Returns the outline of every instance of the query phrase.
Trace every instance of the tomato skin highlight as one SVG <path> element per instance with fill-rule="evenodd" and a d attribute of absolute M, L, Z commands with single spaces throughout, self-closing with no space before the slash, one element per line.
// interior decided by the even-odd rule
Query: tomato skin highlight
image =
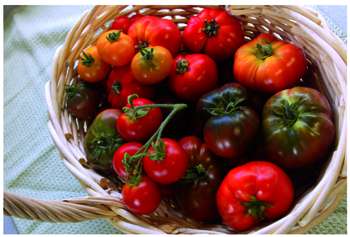
<path fill-rule="evenodd" d="M 131 156 L 135 154 L 142 146 L 142 144 L 137 142 L 130 142 L 122 145 L 116 150 L 113 157 L 113 161 L 112 163 L 114 171 L 117 173 L 120 178 L 125 179 L 126 179 L 128 175 L 126 171 L 125 167 L 123 163 L 123 159 L 126 152 L 128 154 Z"/>
<path fill-rule="evenodd" d="M 146 47 L 151 46 L 161 46 L 169 50 L 172 55 L 175 55 L 178 51 L 180 47 L 181 41 L 181 35 L 180 31 L 176 25 L 170 20 L 157 17 L 153 16 L 144 16 L 133 23 L 130 27 L 128 31 L 128 35 L 133 39 L 136 48 L 140 49 L 140 46 Z"/>
<path fill-rule="evenodd" d="M 128 96 L 132 94 L 136 94 L 143 98 L 149 98 L 153 97 L 154 93 L 154 89 L 151 87 L 143 85 L 134 78 L 132 74 L 129 66 L 122 67 L 114 67 L 110 73 L 107 82 L 107 86 L 108 102 L 111 104 L 113 108 L 121 109 L 127 104 L 127 100 Z"/>
<path fill-rule="evenodd" d="M 335 135 L 335 127 L 332 120 L 332 111 L 329 103 L 325 97 L 315 89 L 304 87 L 295 87 L 293 88 L 284 90 L 277 93 L 270 98 L 264 106 L 263 113 L 263 129 L 265 150 L 269 159 L 286 168 L 296 169 L 310 166 L 323 159 L 325 155 L 334 141 Z"/>
<path fill-rule="evenodd" d="M 150 214 L 156 210 L 160 203 L 161 199 L 160 191 L 158 187 L 152 180 L 145 176 L 144 175 L 141 179 L 140 183 L 135 186 L 129 184 L 125 184 L 122 189 L 123 202 L 129 210 L 135 214 L 143 215 L 146 214 Z"/>
<path fill-rule="evenodd" d="M 172 90 L 179 98 L 192 101 L 196 101 L 199 97 L 208 92 L 214 89 L 217 83 L 218 79 L 218 74 L 216 64 L 210 57 L 204 54 L 188 54 L 184 55 L 180 54 L 175 59 L 173 63 L 169 84 L 169 85 Z"/>
<path fill-rule="evenodd" d="M 217 204 L 219 212 L 225 224 L 236 230 L 241 231 L 249 230 L 258 224 L 262 219 L 270 220 L 274 220 L 286 214 L 293 202 L 294 196 L 294 189 L 290 179 L 282 169 L 270 162 L 258 161 L 253 161 L 237 167 L 231 170 L 226 176 L 221 184 L 217 193 Z"/>
<path fill-rule="evenodd" d="M 291 87 L 296 84 L 306 71 L 307 65 L 306 59 L 302 50 L 293 44 L 279 40 L 270 34 L 260 34 L 259 36 L 240 47 L 235 53 L 233 67 L 233 71 L 235 79 L 245 86 L 251 89 L 268 93 L 275 93 L 281 90 Z M 263 50 L 259 50 L 258 45 L 265 47 Z"/>
<path fill-rule="evenodd" d="M 124 66 L 130 63 L 132 59 L 135 54 L 134 43 L 132 39 L 127 35 L 123 33 L 119 30 L 110 30 L 100 35 L 97 41 L 96 46 L 101 57 L 103 61 L 114 66 Z"/>
<path fill-rule="evenodd" d="M 118 132 L 123 139 L 127 141 L 142 141 L 146 140 L 153 135 L 160 125 L 162 121 L 162 114 L 160 108 L 153 108 L 148 111 L 148 113 L 143 117 L 132 120 L 126 113 L 122 113 L 118 119 L 116 123 L 116 128 Z M 135 107 L 150 104 L 154 104 L 152 101 L 144 98 L 137 98 L 133 100 L 133 104 Z M 131 108 L 130 103 L 125 107 Z"/>
<path fill-rule="evenodd" d="M 107 74 L 109 70 L 109 65 L 103 61 L 100 55 L 96 46 L 92 46 L 83 50 L 83 51 L 80 56 L 79 62 L 77 67 L 77 71 L 81 79 L 87 82 L 91 83 L 95 83 L 100 81 L 104 79 Z"/>
<path fill-rule="evenodd" d="M 208 55 L 216 61 L 222 61 L 232 56 L 235 52 L 244 42 L 244 33 L 240 21 L 230 15 L 223 9 L 209 8 L 205 8 L 197 15 L 191 17 L 187 23 L 187 25 L 183 32 L 183 40 L 187 48 L 196 53 L 204 53 Z"/>
<path fill-rule="evenodd" d="M 175 182 L 182 178 L 184 175 L 188 166 L 188 156 L 179 144 L 175 140 L 168 138 L 162 138 L 161 140 L 165 145 L 165 157 L 161 160 L 151 160 L 149 155 L 145 156 L 143 160 L 143 166 L 146 173 L 148 177 L 149 177 L 156 182 L 162 184 L 170 184 Z M 148 154 L 154 153 L 154 148 L 151 146 L 149 149 Z"/>
<path fill-rule="evenodd" d="M 156 84 L 162 81 L 170 74 L 172 65 L 173 59 L 170 52 L 166 48 L 159 46 L 152 47 L 148 47 L 144 49 L 151 56 L 147 59 L 142 53 L 143 51 L 138 52 L 133 58 L 131 64 L 131 68 L 133 75 L 137 81 L 143 84 L 147 85 L 151 85 Z"/>

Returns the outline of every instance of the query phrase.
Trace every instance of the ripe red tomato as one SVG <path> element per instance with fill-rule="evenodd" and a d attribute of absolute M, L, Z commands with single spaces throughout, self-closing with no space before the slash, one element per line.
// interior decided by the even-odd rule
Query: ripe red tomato
<path fill-rule="evenodd" d="M 142 146 L 142 144 L 137 142 L 128 142 L 130 143 L 126 143 L 121 146 L 115 151 L 112 162 L 114 171 L 116 172 L 121 179 L 126 179 L 128 175 L 126 171 L 125 167 L 123 163 L 123 160 L 126 152 L 128 154 L 131 156 L 135 154 Z"/>
<path fill-rule="evenodd" d="M 123 67 L 114 67 L 110 73 L 107 82 L 107 88 L 108 100 L 112 107 L 120 109 L 127 104 L 127 97 L 132 94 L 136 94 L 141 97 L 150 98 L 154 95 L 154 88 L 140 84 L 133 76 L 129 66 L 125 66 Z"/>
<path fill-rule="evenodd" d="M 179 55 L 174 59 L 170 80 L 170 86 L 177 96 L 182 99 L 196 101 L 199 97 L 215 88 L 218 79 L 217 72 L 217 68 L 215 62 L 208 56 L 204 54 L 190 54 L 186 55 Z"/>
<path fill-rule="evenodd" d="M 142 215 L 145 214 L 150 214 L 157 209 L 161 201 L 161 197 L 160 192 L 158 187 L 152 180 L 145 176 L 141 178 L 140 184 L 135 185 L 125 184 L 122 189 L 122 193 L 123 201 L 127 208 L 133 213 Z"/>
<path fill-rule="evenodd" d="M 123 33 L 127 34 L 129 28 L 131 24 L 135 22 L 137 20 L 143 17 L 142 15 L 138 14 L 136 14 L 130 18 L 127 16 L 117 16 L 113 22 L 110 28 L 112 31 L 112 29 L 117 30 L 122 30 Z"/>
<path fill-rule="evenodd" d="M 128 35 L 133 39 L 137 49 L 139 49 L 150 46 L 161 46 L 167 48 L 174 56 L 180 48 L 181 37 L 180 32 L 178 28 L 175 23 L 170 20 L 166 19 L 162 19 L 154 16 L 145 16 L 140 19 L 136 20 L 130 27 L 128 31 Z"/>
<path fill-rule="evenodd" d="M 236 80 L 248 87 L 255 90 L 272 93 L 288 88 L 294 85 L 306 71 L 306 60 L 302 50 L 296 46 L 290 43 L 276 39 L 272 34 L 260 34 L 258 37 L 247 43 L 237 50 L 234 60 L 233 67 L 233 72 Z"/>
<path fill-rule="evenodd" d="M 164 145 L 163 150 L 163 156 L 159 159 L 153 154 L 158 153 L 158 149 L 151 146 L 148 152 L 148 155 L 144 157 L 143 162 L 143 166 L 146 173 L 151 179 L 158 183 L 163 184 L 170 184 L 175 182 L 182 178 L 185 173 L 188 166 L 188 156 L 179 144 L 175 140 L 167 138 L 162 138 L 161 141 Z"/>
<path fill-rule="evenodd" d="M 101 56 L 102 60 L 112 65 L 117 66 L 123 66 L 129 64 L 135 54 L 134 43 L 132 39 L 127 35 L 123 33 L 119 30 L 110 30 L 100 35 L 98 39 L 96 44 L 98 51 Z"/>
<path fill-rule="evenodd" d="M 162 121 L 162 114 L 160 108 L 153 108 L 151 109 L 146 109 L 138 110 L 135 114 L 126 112 L 122 113 L 119 117 L 116 123 L 116 127 L 118 132 L 123 139 L 127 141 L 143 141 L 149 138 L 157 130 L 160 125 Z M 140 106 L 151 104 L 155 104 L 153 102 L 147 99 L 143 98 L 137 98 L 132 101 L 135 107 Z M 127 104 L 126 108 L 131 108 L 130 104 Z"/>
<path fill-rule="evenodd" d="M 188 22 L 183 34 L 183 39 L 186 46 L 192 51 L 197 53 L 202 52 L 206 53 L 215 60 L 224 60 L 232 56 L 237 49 L 244 43 L 244 34 L 240 22 L 234 17 L 228 14 L 224 9 L 212 8 L 206 8 L 197 15 L 191 17 Z"/>
<path fill-rule="evenodd" d="M 83 51 L 80 56 L 79 62 L 77 67 L 77 71 L 81 79 L 87 82 L 93 83 L 96 82 L 103 80 L 108 72 L 109 68 L 109 66 L 107 63 L 103 62 L 99 53 L 96 46 L 92 46 L 83 50 Z"/>
<path fill-rule="evenodd" d="M 158 83 L 164 79 L 168 76 L 171 70 L 173 59 L 170 52 L 166 48 L 159 46 L 149 47 L 141 49 L 133 58 L 131 64 L 131 69 L 134 76 L 140 83 L 149 85 Z"/>
<path fill-rule="evenodd" d="M 231 170 L 224 179 L 219 188 L 217 195 L 217 206 L 224 223 L 236 230 L 242 231 L 247 230 L 253 227 L 260 221 L 264 219 L 271 220 L 278 218 L 287 213 L 293 202 L 294 194 L 294 190 L 290 179 L 282 169 L 270 162 L 257 161 L 253 161 L 237 167 Z"/>

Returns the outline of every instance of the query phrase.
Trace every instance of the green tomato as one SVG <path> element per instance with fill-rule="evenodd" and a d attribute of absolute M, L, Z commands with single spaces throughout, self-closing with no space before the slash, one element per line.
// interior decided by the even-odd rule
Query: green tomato
<path fill-rule="evenodd" d="M 87 157 L 89 164 L 94 168 L 98 170 L 104 170 L 104 171 L 112 169 L 112 161 L 114 152 L 117 148 L 123 144 L 123 140 L 120 137 L 115 128 L 115 124 L 117 119 L 121 113 L 121 111 L 116 109 L 108 109 L 99 113 L 89 128 L 85 137 L 84 143 L 84 147 Z"/>
<path fill-rule="evenodd" d="M 335 128 L 331 118 L 332 114 L 331 108 L 326 98 L 321 93 L 314 89 L 305 87 L 296 87 L 281 91 L 270 98 L 266 103 L 263 110 L 263 129 L 265 141 L 265 146 L 268 158 L 286 168 L 292 168 L 305 167 L 310 165 L 321 159 L 328 150 L 334 140 L 335 134 Z"/>

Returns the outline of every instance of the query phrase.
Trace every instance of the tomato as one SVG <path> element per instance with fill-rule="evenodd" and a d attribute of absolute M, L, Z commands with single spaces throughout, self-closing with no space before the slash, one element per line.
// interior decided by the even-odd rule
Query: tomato
<path fill-rule="evenodd" d="M 216 204 L 216 192 L 222 180 L 221 169 L 214 157 L 209 151 L 206 145 L 202 143 L 198 137 L 192 136 L 188 136 L 182 138 L 179 142 L 180 145 L 187 154 L 189 158 L 189 166 L 181 189 L 178 193 L 180 197 L 180 204 L 185 211 L 186 215 L 198 221 L 210 222 L 216 219 L 218 215 Z"/>
<path fill-rule="evenodd" d="M 87 82 L 91 82 L 92 83 L 100 81 L 104 79 L 107 74 L 109 70 L 109 65 L 103 61 L 102 60 L 96 46 L 91 46 L 85 49 L 84 49 L 80 55 L 79 62 L 77 67 L 77 71 L 81 79 Z"/>
<path fill-rule="evenodd" d="M 149 148 L 148 155 L 143 158 L 143 166 L 144 170 L 149 177 L 156 182 L 162 184 L 170 184 L 175 182 L 179 180 L 185 174 L 188 164 L 188 159 L 187 155 L 180 145 L 176 141 L 172 139 L 166 138 L 162 138 L 160 143 L 162 148 L 152 146 Z"/>
<path fill-rule="evenodd" d="M 178 97 L 187 100 L 197 101 L 199 97 L 213 89 L 214 89 L 218 80 L 217 72 L 217 68 L 215 62 L 211 58 L 204 54 L 188 54 L 186 55 L 179 55 L 174 59 L 170 80 L 170 86 L 172 90 Z"/>
<path fill-rule="evenodd" d="M 136 80 L 143 84 L 154 84 L 158 83 L 164 79 L 168 76 L 171 70 L 173 59 L 170 52 L 166 48 L 159 46 L 149 47 L 141 49 L 133 58 L 131 64 L 131 69 L 134 76 Z"/>
<path fill-rule="evenodd" d="M 131 156 L 135 154 L 142 146 L 142 144 L 140 143 L 134 142 L 130 142 L 122 145 L 115 151 L 113 158 L 113 168 L 114 170 L 118 175 L 121 179 L 126 179 L 128 175 L 125 168 L 124 163 L 123 165 L 123 160 L 126 153 L 130 155 Z"/>
<path fill-rule="evenodd" d="M 114 67 L 109 76 L 107 82 L 107 86 L 108 100 L 112 107 L 120 109 L 127 104 L 127 97 L 132 94 L 136 94 L 141 97 L 149 98 L 153 96 L 155 90 L 151 87 L 145 86 L 141 84 L 134 78 L 132 74 L 129 66 L 122 67 Z"/>
<path fill-rule="evenodd" d="M 146 214 L 150 214 L 157 209 L 161 201 L 161 197 L 159 189 L 155 183 L 147 177 L 145 176 L 141 178 L 141 181 L 137 185 L 125 184 L 122 189 L 123 202 L 130 211 L 136 214 L 140 214 L 141 215 Z"/>
<path fill-rule="evenodd" d="M 262 220 L 274 220 L 286 214 L 293 202 L 294 194 L 294 190 L 291 181 L 284 171 L 277 166 L 269 162 L 258 161 L 254 161 L 241 166 L 236 167 L 229 172 L 221 184 L 217 193 L 217 206 L 224 223 L 234 229 L 240 231 L 248 230 L 255 226 Z"/>
<path fill-rule="evenodd" d="M 115 129 L 115 125 L 116 121 L 120 115 L 120 110 L 114 109 L 108 109 L 99 113 L 96 117 L 93 122 L 90 126 L 85 136 L 84 143 L 84 148 L 87 157 L 88 163 L 92 165 L 92 167 L 98 170 L 110 170 L 112 167 L 112 161 L 114 152 L 123 144 L 123 141 L 118 134 Z"/>
<path fill-rule="evenodd" d="M 221 157 L 233 159 L 234 160 L 244 153 L 247 147 L 252 141 L 258 130 L 259 126 L 259 118 L 255 111 L 248 106 L 248 101 L 247 92 L 244 87 L 236 83 L 231 83 L 223 86 L 206 94 L 199 99 L 197 107 L 200 115 L 201 113 L 205 119 L 207 118 L 203 129 L 204 139 L 210 150 L 216 155 Z"/>
<path fill-rule="evenodd" d="M 102 60 L 112 65 L 117 66 L 123 66 L 129 64 L 135 54 L 135 48 L 134 50 L 133 40 L 127 35 L 123 33 L 119 30 L 110 30 L 100 35 L 98 39 L 96 44 L 98 51 L 101 56 Z"/>
<path fill-rule="evenodd" d="M 175 23 L 170 20 L 166 19 L 162 19 L 154 16 L 145 16 L 133 23 L 130 27 L 128 31 L 128 35 L 133 39 L 136 45 L 136 48 L 140 49 L 145 47 L 152 46 L 161 46 L 169 50 L 171 54 L 175 55 L 180 48 L 181 38 L 180 30 L 178 28 Z"/>
<path fill-rule="evenodd" d="M 79 119 L 91 121 L 94 118 L 97 112 L 99 105 L 101 101 L 99 91 L 92 87 L 82 81 L 77 81 L 77 82 L 69 86 L 65 89 L 67 96 L 67 109 L 70 114 Z"/>
<path fill-rule="evenodd" d="M 263 112 L 263 129 L 265 141 L 265 148 L 269 158 L 273 161 L 287 168 L 298 168 L 311 165 L 322 158 L 327 152 L 334 140 L 335 136 L 335 127 L 332 121 L 332 113 L 331 108 L 326 98 L 320 93 L 314 89 L 303 87 L 296 87 L 281 91 L 270 98 L 265 104 Z"/>
<path fill-rule="evenodd" d="M 212 8 L 205 8 L 197 15 L 191 17 L 187 23 L 187 25 L 183 32 L 183 39 L 186 46 L 193 52 L 197 53 L 202 52 L 217 60 L 223 61 L 233 55 L 238 48 L 244 43 L 244 33 L 240 22 L 234 17 L 228 14 L 224 9 Z"/>
<path fill-rule="evenodd" d="M 273 93 L 290 87 L 297 83 L 300 78 L 305 73 L 307 63 L 303 51 L 295 45 L 277 39 L 273 36 L 269 34 L 260 34 L 258 37 L 247 43 L 237 50 L 234 60 L 233 67 L 233 72 L 236 80 L 240 82 L 243 85 L 255 90 L 269 93 Z"/>
<path fill-rule="evenodd" d="M 114 29 L 115 30 L 120 30 L 124 33 L 127 34 L 129 28 L 131 24 L 135 22 L 137 20 L 143 17 L 142 15 L 138 14 L 135 15 L 131 17 L 131 18 L 127 16 L 117 16 L 114 20 L 110 28 L 110 30 Z"/>
<path fill-rule="evenodd" d="M 124 140 L 129 141 L 142 141 L 146 140 L 156 132 L 162 121 L 162 114 L 160 108 L 153 108 L 151 109 L 147 109 L 139 110 L 135 114 L 126 112 L 121 114 L 116 123 L 116 128 L 119 133 Z M 147 99 L 143 98 L 135 98 L 132 102 L 135 107 L 147 105 L 151 104 L 155 104 L 153 102 Z M 131 104 L 127 104 L 126 108 L 131 108 Z"/>

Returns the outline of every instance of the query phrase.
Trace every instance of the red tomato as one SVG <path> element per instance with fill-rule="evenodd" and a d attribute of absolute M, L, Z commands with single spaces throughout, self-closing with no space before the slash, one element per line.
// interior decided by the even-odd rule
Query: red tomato
<path fill-rule="evenodd" d="M 96 46 L 92 46 L 83 50 L 83 51 L 80 56 L 79 62 L 77 67 L 77 71 L 81 79 L 87 82 L 93 83 L 96 82 L 103 80 L 108 72 L 109 68 L 109 66 L 107 63 L 103 62 L 99 53 Z"/>
<path fill-rule="evenodd" d="M 131 69 L 134 76 L 136 80 L 143 84 L 149 85 L 158 83 L 165 79 L 170 73 L 172 65 L 173 59 L 170 52 L 166 48 L 159 46 L 155 46 L 153 47 L 149 47 L 141 49 L 133 58 L 131 64 Z"/>
<path fill-rule="evenodd" d="M 183 39 L 186 46 L 192 51 L 197 53 L 202 52 L 206 53 L 215 60 L 224 60 L 232 56 L 237 49 L 244 43 L 244 34 L 240 22 L 234 17 L 228 14 L 224 9 L 212 8 L 206 8 L 197 15 L 191 17 L 188 22 L 183 34 Z"/>
<path fill-rule="evenodd" d="M 154 108 L 150 109 L 146 109 L 138 110 L 137 114 L 122 113 L 119 117 L 116 123 L 116 127 L 118 132 L 123 139 L 127 141 L 142 141 L 148 139 L 157 130 L 160 125 L 162 121 L 162 114 L 160 108 Z M 132 101 L 135 107 L 140 106 L 151 104 L 155 104 L 153 102 L 147 99 L 143 98 L 137 98 Z M 130 104 L 127 104 L 126 108 L 131 108 Z"/>
<path fill-rule="evenodd" d="M 170 82 L 170 86 L 177 96 L 182 99 L 196 101 L 199 97 L 215 88 L 218 79 L 217 72 L 217 68 L 215 62 L 208 56 L 204 54 L 189 54 L 187 55 L 179 55 L 174 59 L 171 75 Z"/>
<path fill-rule="evenodd" d="M 293 202 L 294 190 L 290 179 L 284 171 L 272 163 L 261 161 L 253 161 L 237 167 L 231 170 L 224 179 L 219 188 L 217 195 L 217 206 L 224 223 L 236 230 L 242 231 L 247 230 L 253 227 L 260 221 L 264 219 L 273 220 L 286 214 Z"/>
<path fill-rule="evenodd" d="M 117 66 L 123 66 L 129 64 L 135 54 L 134 43 L 132 39 L 127 35 L 123 33 L 119 30 L 110 30 L 100 35 L 97 41 L 96 46 L 100 55 L 101 55 L 102 60 L 112 65 Z"/>
<path fill-rule="evenodd" d="M 123 202 L 130 211 L 136 214 L 150 214 L 157 209 L 161 201 L 161 197 L 159 189 L 157 185 L 151 180 L 145 176 L 141 178 L 140 183 L 135 186 L 129 184 L 125 184 L 122 189 Z"/>
<path fill-rule="evenodd" d="M 122 30 L 123 33 L 127 34 L 129 28 L 131 24 L 135 22 L 137 20 L 143 17 L 142 15 L 138 14 L 135 15 L 131 17 L 131 18 L 127 16 L 117 16 L 113 22 L 110 28 L 111 29 L 118 30 Z"/>
<path fill-rule="evenodd" d="M 166 48 L 174 55 L 176 54 L 180 47 L 181 37 L 180 32 L 178 28 L 175 23 L 170 20 L 166 19 L 162 19 L 154 16 L 145 16 L 140 19 L 136 20 L 130 27 L 128 31 L 128 35 L 133 39 L 138 49 L 150 46 L 162 46 Z"/>
<path fill-rule="evenodd" d="M 126 143 L 119 147 L 115 152 L 113 158 L 113 163 L 112 161 L 114 171 L 117 173 L 120 178 L 125 179 L 126 179 L 128 175 L 125 169 L 125 167 L 123 163 L 123 160 L 126 152 L 128 154 L 131 156 L 135 154 L 142 146 L 142 144 L 141 143 L 133 142 L 128 142 L 130 143 Z"/>
<path fill-rule="evenodd" d="M 155 90 L 151 87 L 145 86 L 141 84 L 134 78 L 132 74 L 129 66 L 122 67 L 114 67 L 109 76 L 107 82 L 107 86 L 108 100 L 112 107 L 120 109 L 127 104 L 127 97 L 132 94 L 136 94 L 141 97 L 149 98 L 153 96 Z"/>
<path fill-rule="evenodd" d="M 247 87 L 259 91 L 273 93 L 291 87 L 299 81 L 300 77 L 306 72 L 306 60 L 302 50 L 293 44 L 282 41 L 269 34 L 260 34 L 258 37 L 247 43 L 237 50 L 234 60 L 233 67 L 233 72 L 236 80 Z"/>
<path fill-rule="evenodd" d="M 162 138 L 161 141 L 165 144 L 164 151 L 164 156 L 162 159 L 158 160 L 153 159 L 152 156 L 157 150 L 151 146 L 148 152 L 148 155 L 144 157 L 143 162 L 143 166 L 146 173 L 151 179 L 158 183 L 163 184 L 170 184 L 175 182 L 182 178 L 185 173 L 188 166 L 188 156 L 179 144 L 175 140 L 167 138 Z"/>

